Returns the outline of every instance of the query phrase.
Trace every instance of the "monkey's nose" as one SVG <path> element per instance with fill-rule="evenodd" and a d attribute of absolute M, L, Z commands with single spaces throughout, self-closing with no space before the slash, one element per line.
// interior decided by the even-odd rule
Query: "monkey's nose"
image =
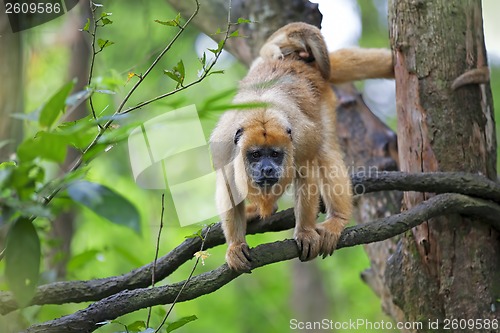
<path fill-rule="evenodd" d="M 261 173 L 262 177 L 274 177 L 274 168 L 270 166 L 266 166 L 261 169 Z"/>

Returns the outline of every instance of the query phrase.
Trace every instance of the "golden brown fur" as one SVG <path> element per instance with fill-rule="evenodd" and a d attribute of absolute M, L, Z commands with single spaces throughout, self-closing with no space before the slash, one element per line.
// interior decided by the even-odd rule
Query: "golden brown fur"
<path fill-rule="evenodd" d="M 293 183 L 295 190 L 295 212 L 296 224 L 294 236 L 299 248 L 301 260 L 310 260 L 321 254 L 325 256 L 333 254 L 338 239 L 352 212 L 352 196 L 350 179 L 339 149 L 335 132 L 335 111 L 337 102 L 329 83 L 373 77 L 393 77 L 392 56 L 388 50 L 347 49 L 331 53 L 328 58 L 325 44 L 318 29 L 304 23 L 292 23 L 275 32 L 262 48 L 261 57 L 256 60 L 241 84 L 234 103 L 265 103 L 255 109 L 225 112 L 213 132 L 210 140 L 214 165 L 217 170 L 216 199 L 228 247 L 226 258 L 229 267 L 238 271 L 247 271 L 251 269 L 250 252 L 245 240 L 246 220 L 255 216 L 267 217 L 275 211 L 277 199 L 281 196 L 288 185 Z M 264 188 L 257 186 L 251 175 L 247 152 L 260 147 L 269 147 L 285 152 L 282 164 L 284 171 L 276 184 Z M 325 203 L 327 214 L 324 222 L 316 224 L 320 195 Z"/>

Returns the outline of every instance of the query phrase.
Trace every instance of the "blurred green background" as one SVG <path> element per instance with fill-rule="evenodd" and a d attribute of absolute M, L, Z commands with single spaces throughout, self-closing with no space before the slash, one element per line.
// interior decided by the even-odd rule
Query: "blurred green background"
<path fill-rule="evenodd" d="M 79 209 L 71 250 L 72 256 L 68 265 L 67 280 L 81 280 L 119 275 L 152 261 L 160 222 L 161 192 L 141 189 L 135 183 L 131 172 L 126 141 L 91 162 L 87 179 L 109 186 L 133 202 L 139 210 L 142 218 L 142 236 L 129 229 L 112 224 L 85 208 Z M 195 314 L 199 319 L 181 328 L 178 332 L 288 332 L 290 319 L 297 318 L 292 309 L 292 288 L 295 278 L 291 262 L 283 262 L 257 269 L 250 275 L 244 275 L 216 292 L 191 301 L 177 304 L 170 320 Z M 113 25 L 99 30 L 99 36 L 115 43 L 97 56 L 94 80 L 102 87 L 116 91 L 116 95 L 95 95 L 94 107 L 110 115 L 135 80 L 126 81 L 129 72 L 142 73 L 174 33 L 176 29 L 157 24 L 153 20 L 169 20 L 177 15 L 165 1 L 114 0 L 104 2 L 104 11 L 112 13 Z M 57 89 L 69 80 L 68 73 L 70 50 L 66 41 L 70 29 L 84 27 L 74 12 L 23 33 L 25 68 L 25 113 L 33 112 Z M 340 250 L 331 258 L 316 261 L 330 306 L 326 318 L 339 322 L 361 319 L 377 322 L 390 319 L 381 312 L 380 301 L 360 279 L 360 273 L 370 266 L 362 246 Z M 170 98 L 149 105 L 133 113 L 148 117 L 165 111 L 192 104 L 197 106 L 207 139 L 221 111 L 204 110 L 207 99 L 217 96 L 219 103 L 229 103 L 239 80 L 245 75 L 246 68 L 227 55 L 216 67 L 225 70 L 224 75 L 212 75 L 200 84 Z M 175 83 L 162 73 L 162 69 L 171 69 L 181 58 L 186 66 L 187 82 L 195 79 L 199 63 L 195 46 L 200 33 L 191 26 L 129 102 L 132 105 L 175 88 Z M 365 47 L 384 47 L 389 45 L 387 28 L 383 8 L 385 1 L 360 0 L 351 2 L 362 24 L 359 45 Z M 190 235 L 197 231 L 199 227 L 180 227 L 174 216 L 172 200 L 168 197 L 161 240 L 160 255 L 168 252 Z M 29 324 L 49 320 L 84 308 L 88 304 L 69 304 L 55 306 L 31 307 L 21 311 L 17 319 Z M 485 26 L 487 37 L 494 34 L 495 14 L 500 12 L 500 3 L 493 0 L 483 1 Z M 195 274 L 211 270 L 224 263 L 225 245 L 209 250 L 211 255 L 204 266 L 199 265 Z M 500 100 L 500 55 L 491 58 L 491 85 L 495 102 Z M 292 232 L 282 232 L 248 237 L 250 246 L 290 237 Z M 377 112 L 395 130 L 394 103 L 374 105 Z M 182 281 L 188 276 L 193 264 L 193 259 L 160 284 Z M 142 310 L 117 319 L 124 324 L 146 319 L 147 311 Z M 159 324 L 169 306 L 158 306 L 153 311 L 152 326 Z M 103 326 L 98 332 L 110 332 L 123 331 L 123 327 L 117 324 Z M 46 254 L 52 243 L 44 237 L 42 250 Z M 43 272 L 43 282 L 51 282 L 53 278 L 50 271 Z M 42 232 L 48 223 L 39 218 L 35 223 Z M 27 122 L 26 135 L 33 134 L 34 130 Z M 0 276 L 0 289 L 7 289 L 5 282 Z M 55 170 L 53 166 L 47 164 L 47 170 Z"/>

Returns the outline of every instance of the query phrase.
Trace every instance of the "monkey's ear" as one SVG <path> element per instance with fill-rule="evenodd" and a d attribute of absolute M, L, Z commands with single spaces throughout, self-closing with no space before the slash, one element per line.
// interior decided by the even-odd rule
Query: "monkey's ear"
<path fill-rule="evenodd" d="M 237 144 L 239 140 L 243 133 L 243 128 L 239 128 L 236 132 L 234 138 L 234 143 Z"/>
<path fill-rule="evenodd" d="M 288 127 L 286 130 L 288 135 L 289 135 L 291 141 L 292 139 L 292 129 Z"/>

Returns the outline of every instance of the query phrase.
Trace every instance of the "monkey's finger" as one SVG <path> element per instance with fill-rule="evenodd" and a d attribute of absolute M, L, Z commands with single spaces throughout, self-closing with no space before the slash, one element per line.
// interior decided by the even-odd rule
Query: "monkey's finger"
<path fill-rule="evenodd" d="M 250 249 L 249 249 L 248 245 L 244 244 L 246 245 L 243 245 L 241 249 L 244 256 L 248 262 L 251 262 L 252 260 L 250 253 Z"/>
<path fill-rule="evenodd" d="M 311 259 L 310 257 L 311 251 L 311 246 L 310 242 L 307 242 L 304 247 L 303 250 L 302 254 L 303 258 L 303 261 L 307 261 Z"/>
<path fill-rule="evenodd" d="M 297 238 L 296 241 L 298 247 L 299 253 L 299 259 L 302 261 L 306 261 L 309 252 L 309 248 L 305 241 L 303 239 L 299 238 Z M 306 248 L 307 246 L 307 250 L 306 252 Z"/>
<path fill-rule="evenodd" d="M 332 255 L 335 249 L 336 249 L 336 245 L 338 240 L 338 237 L 334 234 L 328 232 L 324 232 L 322 240 L 322 245 L 321 252 L 323 255 L 323 259 L 330 255 Z"/>
<path fill-rule="evenodd" d="M 240 273 L 250 273 L 251 271 L 251 265 L 250 263 L 243 254 L 244 253 L 238 253 L 240 254 L 236 254 L 235 258 L 232 259 L 230 266 L 231 269 L 236 271 Z"/>

